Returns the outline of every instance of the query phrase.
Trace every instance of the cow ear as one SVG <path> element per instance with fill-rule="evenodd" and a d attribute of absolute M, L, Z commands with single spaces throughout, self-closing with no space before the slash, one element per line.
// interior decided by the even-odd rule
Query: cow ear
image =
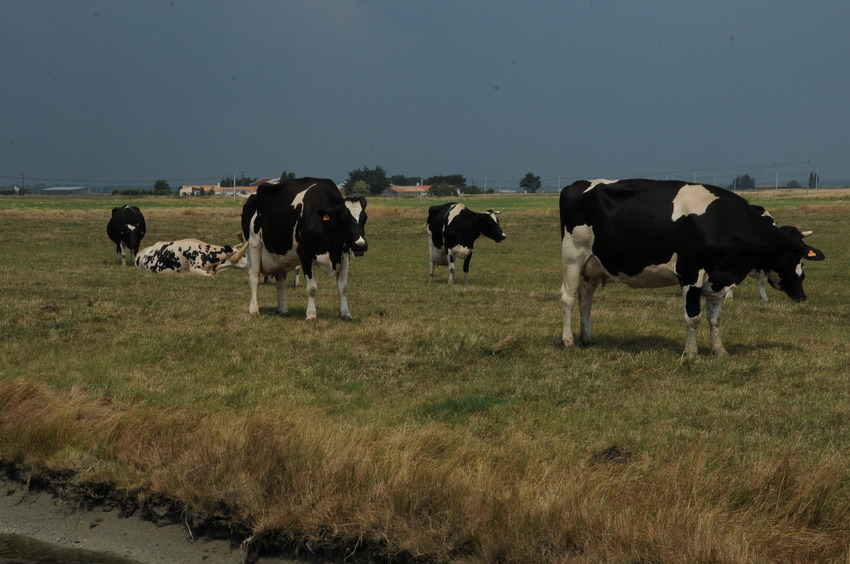
<path fill-rule="evenodd" d="M 805 259 L 815 261 L 821 261 L 825 259 L 823 252 L 815 248 L 806 246 L 805 253 L 803 257 Z"/>
<path fill-rule="evenodd" d="M 493 210 L 488 208 L 487 213 L 491 213 L 497 215 L 499 215 L 503 212 Z"/>

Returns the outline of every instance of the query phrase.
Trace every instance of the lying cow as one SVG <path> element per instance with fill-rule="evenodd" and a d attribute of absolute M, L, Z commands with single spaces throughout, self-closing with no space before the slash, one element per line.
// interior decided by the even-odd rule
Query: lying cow
<path fill-rule="evenodd" d="M 455 283 L 455 263 L 457 259 L 463 260 L 464 284 L 469 281 L 469 268 L 475 240 L 482 234 L 498 243 L 507 238 L 499 225 L 497 216 L 500 212 L 488 210 L 484 213 L 474 212 L 461 203 L 447 203 L 429 207 L 427 223 L 430 262 L 429 281 L 433 281 L 436 265 L 449 266 L 449 283 Z"/>
<path fill-rule="evenodd" d="M 340 319 L 352 320 L 347 301 L 348 275 L 350 255 L 362 256 L 367 249 L 364 231 L 366 220 L 366 200 L 362 198 L 343 198 L 334 182 L 326 179 L 303 178 L 265 183 L 257 189 L 256 198 L 249 198 L 243 207 L 242 216 L 243 233 L 247 233 L 248 243 L 247 248 L 251 294 L 249 312 L 258 316 L 257 291 L 260 274 L 275 276 L 278 295 L 278 313 L 288 314 L 285 297 L 285 275 L 300 265 L 303 272 L 308 299 L 306 319 L 311 320 L 317 317 L 314 298 L 317 288 L 314 268 L 318 268 L 328 275 L 335 275 L 340 302 Z"/>
<path fill-rule="evenodd" d="M 696 328 L 701 317 L 701 297 L 705 297 L 713 354 L 727 355 L 720 338 L 719 325 L 724 297 L 729 289 L 742 282 L 752 270 L 764 271 L 771 286 L 783 291 L 794 301 L 804 301 L 802 259 L 824 260 L 823 252 L 807 245 L 787 228 L 778 228 L 767 221 L 740 196 L 718 187 L 674 181 L 636 180 L 617 181 L 578 181 L 561 190 L 560 199 L 563 275 L 561 298 L 563 309 L 563 344 L 572 346 L 571 314 L 578 296 L 581 325 L 580 340 L 587 345 L 592 342 L 590 315 L 593 295 L 598 286 L 606 280 L 621 281 L 634 288 L 650 288 L 679 284 L 682 289 L 687 334 L 684 355 L 691 358 L 697 355 Z"/>
<path fill-rule="evenodd" d="M 138 252 L 140 244 L 146 232 L 145 218 L 139 208 L 135 206 L 121 206 L 112 208 L 112 214 L 106 229 L 108 237 L 116 244 L 117 261 L 126 267 L 126 251 L 130 252 L 130 261 L 132 265 L 134 255 Z"/>
<path fill-rule="evenodd" d="M 189 273 L 211 276 L 222 270 L 233 268 L 242 269 L 248 269 L 247 258 L 243 256 L 233 261 L 228 260 L 236 256 L 243 245 L 235 247 L 214 245 L 195 239 L 185 239 L 167 242 L 159 242 L 141 251 L 136 257 L 135 263 L 138 268 L 152 272 Z"/>

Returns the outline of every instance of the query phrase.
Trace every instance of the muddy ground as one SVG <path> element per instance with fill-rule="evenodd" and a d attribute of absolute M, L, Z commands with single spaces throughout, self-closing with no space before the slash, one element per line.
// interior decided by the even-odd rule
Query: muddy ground
<path fill-rule="evenodd" d="M 143 495 L 132 496 L 117 491 L 108 484 L 74 484 L 70 476 L 41 473 L 34 476 L 13 464 L 0 463 L 0 534 L 16 534 L 64 547 L 99 551 L 145 564 L 201 563 L 206 564 L 326 564 L 332 562 L 366 563 L 423 561 L 396 554 L 390 556 L 380 547 L 370 547 L 355 539 L 331 539 L 323 548 L 311 547 L 278 532 L 253 538 L 248 527 L 230 518 L 225 507 L 214 515 L 194 516 L 178 503 L 157 496 Z"/>

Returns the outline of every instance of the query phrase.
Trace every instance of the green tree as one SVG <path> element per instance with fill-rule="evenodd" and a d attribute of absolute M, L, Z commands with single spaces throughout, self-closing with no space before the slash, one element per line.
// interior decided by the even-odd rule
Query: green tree
<path fill-rule="evenodd" d="M 819 178 L 819 172 L 815 171 L 809 172 L 808 184 L 808 188 L 816 188 L 820 185 Z"/>
<path fill-rule="evenodd" d="M 540 176 L 535 175 L 530 172 L 528 172 L 523 179 L 519 182 L 519 186 L 529 193 L 536 193 L 540 189 L 541 185 L 541 180 Z"/>
<path fill-rule="evenodd" d="M 429 193 L 430 195 L 438 197 L 450 197 L 458 195 L 455 187 L 447 183 L 439 183 L 430 186 Z"/>
<path fill-rule="evenodd" d="M 794 188 L 792 189 L 802 188 L 802 187 L 798 181 L 794 180 L 790 180 L 786 185 L 787 188 Z"/>
<path fill-rule="evenodd" d="M 737 176 L 733 182 L 728 188 L 732 190 L 751 190 L 755 189 L 755 180 L 746 174 L 741 176 Z"/>
<path fill-rule="evenodd" d="M 289 172 L 285 170 L 281 173 L 280 178 L 281 182 L 282 181 L 294 179 L 296 178 L 296 176 L 294 172 Z"/>
<path fill-rule="evenodd" d="M 479 187 L 475 186 L 463 186 L 458 188 L 461 193 L 464 194 L 479 194 L 481 193 L 481 189 Z"/>
<path fill-rule="evenodd" d="M 172 193 L 170 186 L 166 180 L 157 180 L 154 185 L 153 190 L 153 195 L 171 195 Z"/>
<path fill-rule="evenodd" d="M 374 169 L 370 169 L 365 166 L 361 169 L 350 171 L 345 186 L 355 186 L 357 182 L 361 180 L 365 182 L 369 185 L 371 194 L 381 194 L 390 187 L 390 182 L 386 175 L 386 171 L 378 164 Z"/>
<path fill-rule="evenodd" d="M 409 177 L 402 175 L 394 175 L 390 177 L 390 181 L 391 185 L 396 186 L 413 186 L 418 185 L 421 181 L 421 177 Z"/>
<path fill-rule="evenodd" d="M 351 188 L 347 190 L 347 196 L 365 196 L 370 194 L 370 187 L 368 183 L 362 180 L 358 180 Z"/>
<path fill-rule="evenodd" d="M 234 185 L 234 177 L 232 176 L 222 178 L 219 183 L 219 186 L 224 187 L 247 186 L 251 185 L 252 183 L 256 182 L 257 178 L 253 177 L 255 178 L 247 177 L 243 172 L 241 177 L 236 177 Z"/>
<path fill-rule="evenodd" d="M 425 180 L 425 184 L 428 185 L 443 184 L 443 183 L 458 187 L 462 187 L 466 185 L 466 180 L 464 176 L 459 174 L 454 174 L 450 175 L 439 175 L 430 177 Z"/>

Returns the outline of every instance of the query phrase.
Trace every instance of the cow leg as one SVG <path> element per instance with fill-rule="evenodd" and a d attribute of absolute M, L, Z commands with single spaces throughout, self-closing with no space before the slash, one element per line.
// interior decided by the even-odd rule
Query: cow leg
<path fill-rule="evenodd" d="M 429 233 L 429 240 L 428 238 L 429 246 L 429 282 L 433 282 L 435 273 L 436 261 L 436 256 L 437 250 L 433 243 Z"/>
<path fill-rule="evenodd" d="M 712 353 L 717 356 L 729 356 L 721 341 L 719 326 L 720 326 L 720 320 L 724 298 L 723 292 L 716 295 L 712 294 L 706 295 L 706 312 L 709 323 L 712 349 Z"/>
<path fill-rule="evenodd" d="M 340 302 L 340 319 L 346 321 L 351 321 L 352 317 L 348 307 L 347 296 L 347 278 L 349 269 L 350 259 L 348 253 L 343 253 L 341 260 L 336 273 L 338 291 Z"/>
<path fill-rule="evenodd" d="M 261 250 L 250 245 L 248 251 L 249 261 L 248 278 L 249 282 L 250 292 L 249 315 L 259 315 L 257 295 L 260 278 L 261 254 Z"/>
<path fill-rule="evenodd" d="M 447 250 L 448 265 L 449 273 L 448 284 L 455 284 L 455 263 L 454 256 L 451 250 Z"/>
<path fill-rule="evenodd" d="M 463 265 L 464 279 L 464 284 L 468 284 L 469 274 L 469 267 L 472 255 L 472 252 L 470 252 L 467 257 L 464 261 Z"/>
<path fill-rule="evenodd" d="M 756 279 L 756 283 L 758 290 L 759 295 L 762 301 L 767 302 L 769 301 L 765 288 L 765 278 L 764 274 L 760 272 Z"/>
<path fill-rule="evenodd" d="M 581 279 L 579 269 L 576 265 L 572 264 L 568 266 L 565 264 L 564 271 L 563 280 L 561 288 L 561 300 L 563 311 L 563 323 L 562 342 L 567 347 L 574 345 L 574 340 L 571 328 L 571 319 Z M 589 315 L 590 310 L 588 306 L 587 314 Z M 588 324 L 588 338 L 590 329 Z"/>
<path fill-rule="evenodd" d="M 588 279 L 582 279 L 579 285 L 578 295 L 579 299 L 580 323 L 580 342 L 584 345 L 591 345 L 593 341 L 590 317 L 593 298 L 594 294 L 600 283 L 599 278 Z"/>
<path fill-rule="evenodd" d="M 317 281 L 314 275 L 312 263 L 306 263 L 302 262 L 302 269 L 303 271 L 308 302 L 306 313 L 306 321 L 314 320 L 317 318 L 317 314 L 314 297 L 317 290 Z"/>
<path fill-rule="evenodd" d="M 698 351 L 696 337 L 696 331 L 701 319 L 700 301 L 702 294 L 702 288 L 694 285 L 683 286 L 684 315 L 687 331 L 686 341 L 683 356 L 690 358 L 694 358 L 698 356 Z"/>
<path fill-rule="evenodd" d="M 286 298 L 285 291 L 287 283 L 286 277 L 285 275 L 275 276 L 275 281 L 278 300 L 278 308 L 277 310 L 279 314 L 284 316 L 288 315 L 288 311 L 286 303 Z"/>
<path fill-rule="evenodd" d="M 122 243 L 119 242 L 116 246 L 117 260 L 116 262 L 126 266 L 124 249 Z"/>
<path fill-rule="evenodd" d="M 562 250 L 563 276 L 561 288 L 561 300 L 563 312 L 563 321 L 562 342 L 565 347 L 574 346 L 574 339 L 571 328 L 571 319 L 576 299 L 582 283 L 582 272 L 589 257 L 589 250 L 592 244 L 592 240 L 581 240 L 577 241 L 573 235 L 565 232 L 562 239 Z M 582 331 L 581 338 L 583 342 L 592 340 L 589 317 L 591 300 L 589 298 L 582 312 Z M 593 291 L 585 292 L 586 297 L 592 297 Z"/>

